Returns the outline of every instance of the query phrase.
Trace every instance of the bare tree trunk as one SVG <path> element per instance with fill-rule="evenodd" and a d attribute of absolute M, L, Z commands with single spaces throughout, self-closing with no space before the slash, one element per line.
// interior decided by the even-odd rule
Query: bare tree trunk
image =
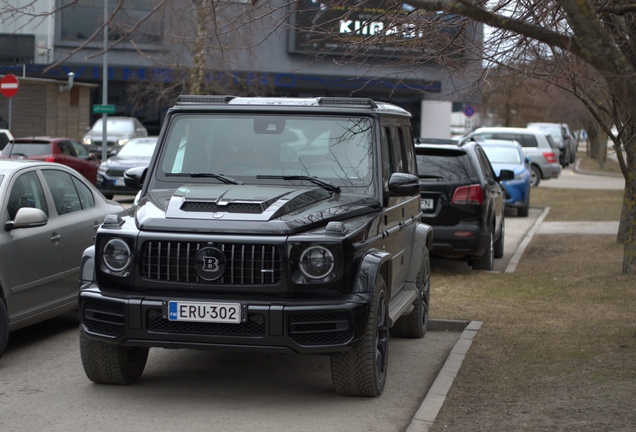
<path fill-rule="evenodd" d="M 624 245 L 623 273 L 636 273 L 636 206 L 635 202 L 636 196 L 636 177 L 632 176 L 631 180 L 626 182 L 619 232 L 619 241 L 622 230 Z"/>
<path fill-rule="evenodd" d="M 193 65 L 190 71 L 189 78 L 189 94 L 196 95 L 200 94 L 205 75 L 205 67 L 207 56 L 206 35 L 207 27 L 207 23 L 209 15 L 210 0 L 193 0 L 196 10 L 195 20 L 196 26 L 193 59 Z"/>

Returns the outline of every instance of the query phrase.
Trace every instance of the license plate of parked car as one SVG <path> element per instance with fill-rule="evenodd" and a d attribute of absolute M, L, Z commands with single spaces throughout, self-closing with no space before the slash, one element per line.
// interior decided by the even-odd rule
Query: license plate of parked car
<path fill-rule="evenodd" d="M 115 179 L 115 186 L 120 187 L 126 186 L 125 185 L 124 178 L 122 177 Z"/>
<path fill-rule="evenodd" d="M 424 210 L 433 210 L 434 208 L 434 200 L 432 199 L 422 199 L 421 202 L 421 208 Z"/>
<path fill-rule="evenodd" d="M 238 303 L 221 303 L 199 302 L 170 301 L 168 305 L 168 317 L 170 321 L 204 322 L 213 323 L 230 323 L 237 324 L 241 323 L 241 305 Z"/>

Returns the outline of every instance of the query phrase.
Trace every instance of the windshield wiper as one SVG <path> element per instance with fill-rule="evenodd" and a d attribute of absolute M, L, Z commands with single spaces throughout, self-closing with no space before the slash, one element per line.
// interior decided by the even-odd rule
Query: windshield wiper
<path fill-rule="evenodd" d="M 328 181 L 322 180 L 316 177 L 303 175 L 257 175 L 256 178 L 259 179 L 280 179 L 288 181 L 297 180 L 304 180 L 309 181 L 329 191 L 336 193 L 340 193 L 341 191 L 340 187 Z"/>
<path fill-rule="evenodd" d="M 211 173 L 165 173 L 166 176 L 184 177 L 199 178 L 214 178 L 222 182 L 228 184 L 232 184 L 241 185 L 244 183 L 235 179 L 221 174 Z"/>

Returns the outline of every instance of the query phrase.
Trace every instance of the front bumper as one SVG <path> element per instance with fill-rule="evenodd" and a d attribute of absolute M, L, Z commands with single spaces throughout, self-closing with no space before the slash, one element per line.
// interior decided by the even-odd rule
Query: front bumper
<path fill-rule="evenodd" d="M 90 284 L 79 293 L 79 304 L 81 327 L 88 337 L 104 342 L 129 346 L 205 349 L 240 349 L 252 351 L 267 351 L 305 353 L 334 353 L 347 350 L 361 338 L 366 328 L 372 294 L 353 294 L 336 299 L 269 300 L 180 298 L 176 296 L 141 296 L 137 294 L 123 295 L 102 292 L 96 284 Z M 241 302 L 248 319 L 240 324 L 228 324 L 170 321 L 163 317 L 163 308 L 168 300 L 213 301 Z"/>
<path fill-rule="evenodd" d="M 123 177 L 111 177 L 106 174 L 98 173 L 96 179 L 96 185 L 100 192 L 105 193 L 110 193 L 122 195 L 136 195 L 139 191 L 138 189 L 130 188 L 125 186 L 117 185 L 119 178 L 119 183 L 123 182 Z"/>

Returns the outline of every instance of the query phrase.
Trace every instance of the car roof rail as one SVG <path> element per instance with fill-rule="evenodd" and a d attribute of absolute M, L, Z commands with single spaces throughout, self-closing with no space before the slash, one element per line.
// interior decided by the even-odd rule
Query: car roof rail
<path fill-rule="evenodd" d="M 223 104 L 229 102 L 237 96 L 221 95 L 179 95 L 176 104 L 179 105 L 196 103 L 201 104 Z"/>
<path fill-rule="evenodd" d="M 375 101 L 369 98 L 350 98 L 328 97 L 318 97 L 317 100 L 319 105 L 327 105 L 346 106 L 369 107 L 367 108 L 377 109 L 378 107 Z"/>

